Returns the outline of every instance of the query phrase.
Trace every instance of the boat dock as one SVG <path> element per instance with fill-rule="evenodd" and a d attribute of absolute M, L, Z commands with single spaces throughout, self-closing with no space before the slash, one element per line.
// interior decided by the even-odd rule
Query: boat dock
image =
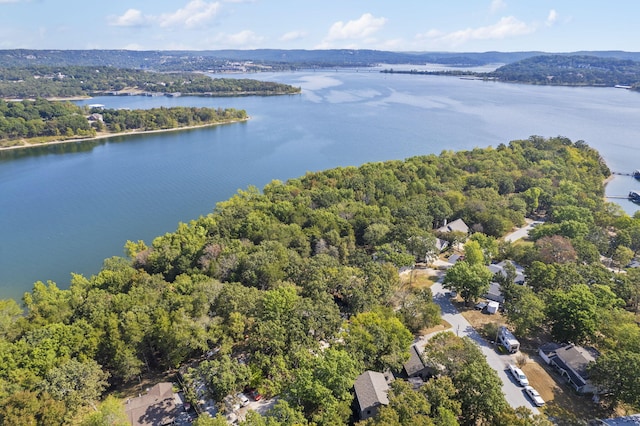
<path fill-rule="evenodd" d="M 636 178 L 636 179 L 640 179 L 640 169 L 638 169 L 631 173 L 619 172 L 610 172 L 614 175 L 626 176 L 630 176 Z"/>

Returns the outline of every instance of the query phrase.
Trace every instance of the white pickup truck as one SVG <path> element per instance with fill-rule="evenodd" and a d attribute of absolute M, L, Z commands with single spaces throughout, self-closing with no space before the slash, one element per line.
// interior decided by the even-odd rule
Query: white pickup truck
<path fill-rule="evenodd" d="M 528 386 L 529 384 L 528 380 L 526 376 L 521 369 L 512 364 L 508 364 L 508 369 L 515 379 L 517 383 L 521 386 Z"/>

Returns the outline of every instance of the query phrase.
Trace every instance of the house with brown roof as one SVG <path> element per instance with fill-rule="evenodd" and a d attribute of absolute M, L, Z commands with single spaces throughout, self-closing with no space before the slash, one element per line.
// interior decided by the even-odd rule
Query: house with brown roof
<path fill-rule="evenodd" d="M 356 412 L 360 420 L 364 420 L 376 415 L 380 406 L 390 404 L 387 395 L 389 388 L 385 375 L 383 373 L 371 371 L 366 371 L 356 378 L 354 385 Z"/>
<path fill-rule="evenodd" d="M 178 397 L 173 391 L 173 387 L 172 383 L 165 382 L 154 385 L 145 395 L 130 399 L 126 402 L 125 411 L 132 426 L 161 426 L 170 425 L 174 423 L 179 414 Z"/>

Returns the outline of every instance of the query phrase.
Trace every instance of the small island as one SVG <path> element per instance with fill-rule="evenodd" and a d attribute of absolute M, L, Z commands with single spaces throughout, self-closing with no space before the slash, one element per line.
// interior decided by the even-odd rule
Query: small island
<path fill-rule="evenodd" d="M 222 124 L 247 120 L 248 116 L 245 110 L 239 110 L 231 108 L 179 107 L 167 108 L 163 107 L 146 110 L 105 109 L 101 106 L 83 107 L 67 102 L 56 102 L 42 99 L 11 102 L 0 100 L 0 149 L 21 148 L 53 143 L 69 142 L 132 133 L 166 131 Z"/>

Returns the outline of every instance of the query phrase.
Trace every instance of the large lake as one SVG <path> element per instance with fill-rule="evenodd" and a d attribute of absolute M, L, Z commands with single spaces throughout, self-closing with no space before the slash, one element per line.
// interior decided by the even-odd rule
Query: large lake
<path fill-rule="evenodd" d="M 302 95 L 271 97 L 218 98 L 118 97 L 95 98 L 80 104 L 99 103 L 108 107 L 147 108 L 159 106 L 199 106 L 243 108 L 252 117 L 248 122 L 190 131 L 115 138 L 106 140 L 0 153 L 0 298 L 20 298 L 38 280 L 51 280 L 66 289 L 74 272 L 88 276 L 97 272 L 105 258 L 122 255 L 126 240 L 143 240 L 149 244 L 155 236 L 174 231 L 179 224 L 211 212 L 216 203 L 251 185 L 261 188 L 272 179 L 285 180 L 311 171 L 455 150 L 492 146 L 533 135 L 570 137 L 573 141 L 581 139 L 600 151 L 612 170 L 626 173 L 640 167 L 640 93 L 618 89 L 544 87 L 465 80 L 452 77 L 393 75 L 362 71 L 326 71 L 259 74 L 250 77 L 302 86 Z M 615 178 L 607 188 L 608 195 L 625 195 L 632 189 L 640 189 L 640 182 L 623 176 Z M 638 207 L 625 200 L 616 200 L 631 215 Z"/>

